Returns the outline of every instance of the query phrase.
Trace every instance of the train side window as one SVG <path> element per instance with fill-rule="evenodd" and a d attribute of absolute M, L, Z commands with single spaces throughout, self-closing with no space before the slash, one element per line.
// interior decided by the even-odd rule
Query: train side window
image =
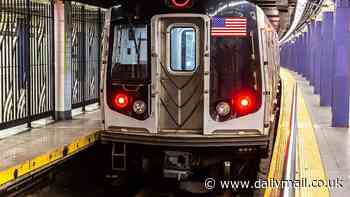
<path fill-rule="evenodd" d="M 192 72 L 196 70 L 197 66 L 197 30 L 193 27 L 173 26 L 170 30 L 170 48 L 169 46 L 170 54 L 170 70 L 177 72 Z"/>

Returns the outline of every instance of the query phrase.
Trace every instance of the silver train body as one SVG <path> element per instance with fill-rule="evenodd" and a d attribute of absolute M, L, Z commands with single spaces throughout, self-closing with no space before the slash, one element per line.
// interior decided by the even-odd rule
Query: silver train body
<path fill-rule="evenodd" d="M 179 155 L 194 155 L 205 150 L 212 151 L 211 156 L 204 156 L 208 160 L 222 155 L 231 155 L 233 151 L 239 152 L 250 151 L 267 152 L 273 141 L 279 81 L 279 55 L 278 36 L 261 9 L 254 5 L 245 1 L 187 1 L 165 0 L 150 1 L 132 0 L 118 4 L 107 11 L 103 36 L 101 100 L 103 121 L 105 130 L 102 135 L 102 142 L 130 146 L 127 152 L 138 157 L 146 157 L 140 152 L 147 152 L 151 155 L 156 150 L 163 153 L 166 158 Z M 231 160 L 228 156 L 221 160 Z"/>

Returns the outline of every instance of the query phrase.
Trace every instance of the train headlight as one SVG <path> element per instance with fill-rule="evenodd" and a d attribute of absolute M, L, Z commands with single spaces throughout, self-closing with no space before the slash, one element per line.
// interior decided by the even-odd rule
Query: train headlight
<path fill-rule="evenodd" d="M 141 100 L 138 100 L 134 102 L 133 107 L 133 111 L 137 114 L 139 115 L 144 114 L 147 108 L 147 106 L 145 102 Z"/>
<path fill-rule="evenodd" d="M 229 103 L 225 102 L 219 102 L 216 107 L 216 109 L 217 113 L 221 116 L 225 116 L 229 114 L 231 110 Z"/>

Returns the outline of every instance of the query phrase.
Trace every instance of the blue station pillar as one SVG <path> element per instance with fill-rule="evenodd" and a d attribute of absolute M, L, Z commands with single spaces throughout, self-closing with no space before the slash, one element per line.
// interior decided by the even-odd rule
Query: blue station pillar
<path fill-rule="evenodd" d="M 314 61 L 314 48 L 315 41 L 314 43 L 315 37 L 314 33 L 315 31 L 315 21 L 311 21 L 310 26 L 309 42 L 310 44 L 309 52 L 308 56 L 309 60 L 309 64 L 310 80 L 309 80 L 311 85 L 314 86 L 315 82 Z"/>
<path fill-rule="evenodd" d="M 301 50 L 303 51 L 301 51 L 302 67 L 302 73 L 301 73 L 303 77 L 306 77 L 307 69 L 307 60 L 306 62 L 307 54 L 307 32 L 304 32 L 302 35 L 302 45 Z"/>
<path fill-rule="evenodd" d="M 299 70 L 300 65 L 299 62 L 300 61 L 299 50 L 300 49 L 299 46 L 300 42 L 299 37 L 296 37 L 296 40 L 294 44 L 294 55 L 295 59 L 294 64 L 294 70 L 299 73 L 300 73 Z"/>
<path fill-rule="evenodd" d="M 284 57 L 285 61 L 285 65 L 283 65 L 287 68 L 290 68 L 290 48 L 289 44 L 286 44 L 285 47 L 285 59 Z"/>
<path fill-rule="evenodd" d="M 300 36 L 299 54 L 300 59 L 299 63 L 300 65 L 299 70 L 300 70 L 299 74 L 303 76 L 305 76 L 305 35 L 303 32 Z"/>
<path fill-rule="evenodd" d="M 330 74 L 334 73 L 333 72 L 334 48 L 333 38 L 334 20 L 334 12 L 330 11 L 327 11 L 323 13 L 323 24 L 321 30 L 321 58 L 320 87 L 320 105 L 323 106 L 331 106 L 332 102 L 332 81 L 330 78 Z"/>
<path fill-rule="evenodd" d="M 350 25 L 350 5 L 348 0 L 337 0 L 336 3 L 335 22 L 334 41 L 335 45 L 334 48 L 335 56 L 333 78 L 333 88 L 332 111 L 332 122 L 333 126 L 338 127 L 349 127 L 349 83 L 350 49 L 350 31 L 349 33 Z"/>
<path fill-rule="evenodd" d="M 285 45 L 284 44 L 281 48 L 281 52 L 280 56 L 281 66 L 286 67 L 287 67 L 287 46 Z"/>
<path fill-rule="evenodd" d="M 302 33 L 300 36 L 299 34 L 298 41 L 297 49 L 298 55 L 298 72 L 301 76 L 303 72 L 303 38 Z"/>
<path fill-rule="evenodd" d="M 285 45 L 282 47 L 281 56 L 281 65 L 285 67 L 289 66 L 286 64 L 288 64 L 287 55 L 288 46 L 286 45 Z"/>
<path fill-rule="evenodd" d="M 289 44 L 288 57 L 288 63 L 289 69 L 293 70 L 293 64 L 294 60 L 293 57 L 294 59 L 293 54 L 293 43 L 291 43 Z"/>
<path fill-rule="evenodd" d="M 312 25 L 310 22 L 307 27 L 308 29 L 306 35 L 306 60 L 305 58 L 306 64 L 306 79 L 311 83 L 312 70 L 311 67 L 311 43 L 312 27 L 311 29 Z"/>
<path fill-rule="evenodd" d="M 293 53 L 293 44 L 292 42 L 289 46 L 288 56 L 289 58 L 288 57 L 289 61 L 289 67 L 292 71 L 293 69 L 294 58 Z"/>
<path fill-rule="evenodd" d="M 314 78 L 314 92 L 315 94 L 319 94 L 320 92 L 320 73 L 321 69 L 320 67 L 321 63 L 320 58 L 321 60 L 321 28 L 322 24 L 320 20 L 317 20 L 313 23 L 315 24 L 314 28 L 314 35 L 313 33 L 314 38 L 314 42 L 313 47 L 314 45 L 313 52 L 313 62 Z"/>
<path fill-rule="evenodd" d="M 296 71 L 297 62 L 296 47 L 296 40 L 292 43 L 291 47 L 292 51 L 291 52 L 291 59 L 292 57 L 291 61 L 292 59 L 291 65 L 291 69 L 294 71 Z"/>
<path fill-rule="evenodd" d="M 298 58 L 299 60 L 298 53 L 298 46 L 297 48 L 298 44 L 298 39 L 297 37 L 293 45 L 293 70 L 297 72 L 298 70 Z"/>

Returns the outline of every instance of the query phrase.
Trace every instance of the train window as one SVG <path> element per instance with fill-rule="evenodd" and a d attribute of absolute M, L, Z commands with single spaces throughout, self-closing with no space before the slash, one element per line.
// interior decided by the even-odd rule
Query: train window
<path fill-rule="evenodd" d="M 170 31 L 170 69 L 173 71 L 187 72 L 196 70 L 196 32 L 195 28 L 191 27 L 172 27 Z"/>
<path fill-rule="evenodd" d="M 131 81 L 143 81 L 147 80 L 149 75 L 148 62 L 148 48 L 147 29 L 147 25 L 122 25 L 118 24 L 114 26 L 112 54 L 112 63 L 111 67 L 112 71 L 112 80 Z"/>

